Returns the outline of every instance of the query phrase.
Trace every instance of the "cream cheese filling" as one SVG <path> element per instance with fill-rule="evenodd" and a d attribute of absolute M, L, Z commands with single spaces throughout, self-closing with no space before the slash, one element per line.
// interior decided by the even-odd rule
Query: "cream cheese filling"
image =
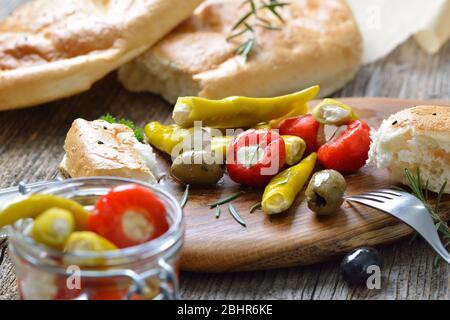
<path fill-rule="evenodd" d="M 151 237 L 154 232 L 154 227 L 141 213 L 130 210 L 125 212 L 122 218 L 123 231 L 127 237 L 135 241 L 139 242 L 143 242 L 151 238 Z"/>

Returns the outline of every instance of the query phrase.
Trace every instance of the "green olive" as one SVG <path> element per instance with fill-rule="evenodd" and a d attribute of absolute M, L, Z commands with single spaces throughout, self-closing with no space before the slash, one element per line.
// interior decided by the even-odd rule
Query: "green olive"
<path fill-rule="evenodd" d="M 215 154 L 204 150 L 198 151 L 190 150 L 192 151 L 186 151 L 177 157 L 173 162 L 171 169 L 171 175 L 184 184 L 201 185 L 209 185 L 217 183 L 222 177 L 224 173 L 224 170 L 221 164 L 223 158 L 219 155 L 220 159 L 216 159 Z"/>
<path fill-rule="evenodd" d="M 334 170 L 323 170 L 314 174 L 311 179 L 306 190 L 306 196 L 308 207 L 313 211 L 319 215 L 328 215 L 338 211 L 344 201 L 343 197 L 346 189 L 346 182 L 344 177 L 338 172 Z"/>

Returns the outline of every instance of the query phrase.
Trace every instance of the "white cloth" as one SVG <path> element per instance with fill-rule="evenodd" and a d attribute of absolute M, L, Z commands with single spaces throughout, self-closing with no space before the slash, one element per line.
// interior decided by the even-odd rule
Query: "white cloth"
<path fill-rule="evenodd" d="M 385 56 L 410 37 L 414 36 L 419 45 L 427 52 L 431 54 L 436 53 L 440 48 L 450 37 L 450 0 L 347 0 L 353 11 L 363 37 L 364 49 L 362 64 L 370 63 Z"/>

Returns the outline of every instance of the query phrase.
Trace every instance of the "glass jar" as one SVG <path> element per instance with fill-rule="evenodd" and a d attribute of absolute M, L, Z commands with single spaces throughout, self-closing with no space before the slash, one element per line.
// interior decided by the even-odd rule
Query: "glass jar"
<path fill-rule="evenodd" d="M 24 194 L 51 194 L 75 200 L 90 211 L 99 197 L 105 194 L 113 187 L 128 183 L 135 183 L 151 190 L 164 204 L 170 226 L 168 231 L 161 236 L 144 244 L 114 251 L 98 252 L 63 253 L 37 243 L 27 235 L 32 225 L 32 219 L 21 220 L 8 228 L 10 255 L 15 265 L 19 294 L 22 299 L 78 299 L 82 300 L 95 299 L 178 299 L 178 265 L 181 247 L 183 242 L 184 226 L 182 210 L 175 198 L 168 193 L 152 185 L 127 179 L 108 177 L 91 177 L 53 182 L 30 193 L 22 186 L 20 191 Z"/>

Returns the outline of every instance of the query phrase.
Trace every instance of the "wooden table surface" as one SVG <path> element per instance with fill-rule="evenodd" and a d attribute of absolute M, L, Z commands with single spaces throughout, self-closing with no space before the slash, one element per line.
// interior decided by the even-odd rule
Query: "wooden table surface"
<path fill-rule="evenodd" d="M 435 254 L 420 238 L 413 243 L 405 241 L 379 248 L 386 262 L 383 271 L 382 289 L 376 290 L 349 286 L 340 278 L 338 260 L 312 266 L 246 273 L 206 274 L 181 273 L 181 293 L 183 298 L 192 299 L 450 299 L 450 266 L 443 263 L 433 267 Z M 112 73 L 93 87 L 90 91 L 74 97 L 35 108 L 0 113 L 0 187 L 9 187 L 23 180 L 28 182 L 54 178 L 57 173 L 56 167 L 61 158 L 65 134 L 72 120 L 78 117 L 93 119 L 107 112 L 120 116 L 128 117 L 142 125 L 148 120 L 158 117 L 158 111 L 171 107 L 163 100 L 151 94 L 138 94 L 125 91 L 116 80 L 116 75 Z M 333 96 L 379 96 L 415 99 L 429 99 L 450 100 L 450 42 L 436 55 L 430 56 L 421 51 L 411 39 L 385 58 L 373 64 L 362 67 L 352 82 Z M 6 240 L 0 240 L 0 299 L 17 299 L 14 270 L 6 250 Z M 24 0 L 0 0 L 0 17 L 6 15 L 15 5 Z"/>

